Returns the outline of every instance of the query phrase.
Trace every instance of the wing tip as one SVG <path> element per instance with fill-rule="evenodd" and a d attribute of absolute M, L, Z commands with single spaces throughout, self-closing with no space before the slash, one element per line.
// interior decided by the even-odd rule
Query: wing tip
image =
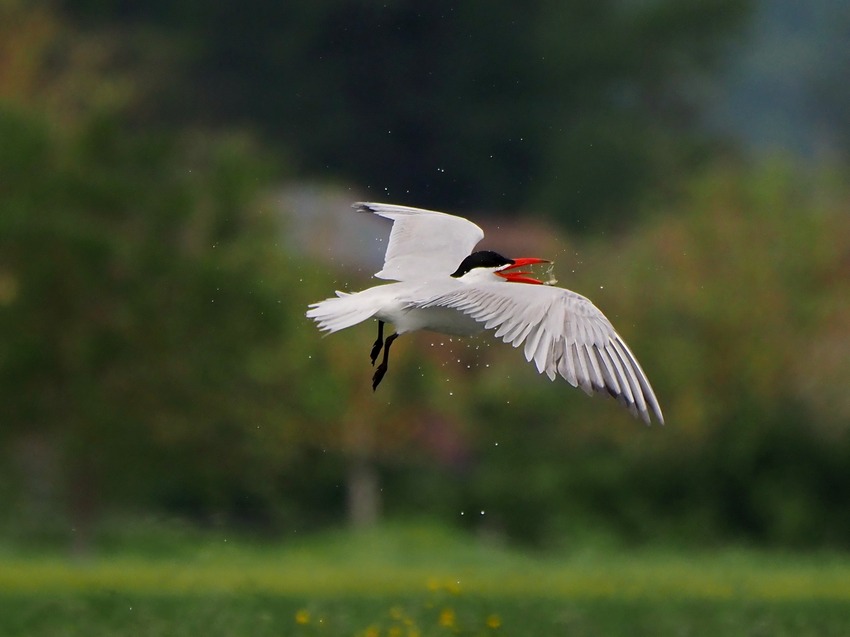
<path fill-rule="evenodd" d="M 655 400 L 653 403 L 649 405 L 652 410 L 646 409 L 640 410 L 639 414 L 635 413 L 634 415 L 640 418 L 647 426 L 651 426 L 653 423 L 653 416 L 659 426 L 665 426 L 665 421 L 660 408 Z"/>
<path fill-rule="evenodd" d="M 653 417 L 659 426 L 665 426 L 665 421 L 661 410 L 655 398 L 654 394 L 649 395 L 645 394 L 643 396 L 645 403 L 643 406 L 631 401 L 623 394 L 616 394 L 607 389 L 608 393 L 629 410 L 632 416 L 641 420 L 648 426 L 653 426 Z"/>
<path fill-rule="evenodd" d="M 656 409 L 654 409 L 654 414 L 660 426 L 664 426 L 665 425 L 665 421 L 662 413 L 660 409 L 660 407 L 656 407 Z"/>

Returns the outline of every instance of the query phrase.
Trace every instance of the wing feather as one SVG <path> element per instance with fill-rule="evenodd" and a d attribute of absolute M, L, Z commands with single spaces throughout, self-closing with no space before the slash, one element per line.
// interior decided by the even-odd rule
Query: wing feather
<path fill-rule="evenodd" d="M 627 375 L 617 352 L 610 344 L 606 347 L 606 351 L 614 366 L 617 373 L 617 377 L 620 388 L 620 394 L 624 399 L 626 405 L 634 404 L 635 399 L 632 393 L 632 389 Z"/>
<path fill-rule="evenodd" d="M 590 363 L 589 369 L 592 371 L 591 380 L 594 390 L 604 389 L 605 385 L 602 374 L 596 354 L 596 351 L 593 344 L 586 344 L 584 346 L 584 352 L 587 359 Z"/>
<path fill-rule="evenodd" d="M 618 334 L 616 341 L 618 346 L 629 361 L 630 367 L 635 371 L 634 375 L 640 385 L 640 393 L 647 403 L 643 405 L 642 414 L 643 418 L 648 418 L 648 409 L 652 409 L 653 412 L 660 413 L 660 407 L 644 373 L 637 359 L 623 340 Z"/>
<path fill-rule="evenodd" d="M 592 395 L 593 389 L 590 380 L 590 373 L 588 365 L 584 355 L 584 348 L 582 344 L 578 343 L 573 343 L 572 346 L 575 353 L 576 359 L 579 363 L 580 372 L 580 386 L 588 395 Z"/>
<path fill-rule="evenodd" d="M 524 353 L 527 361 L 531 362 L 534 359 L 536 363 L 536 355 L 539 343 L 544 333 L 542 325 L 538 324 L 534 324 L 530 333 L 525 342 Z M 542 372 L 542 368 L 538 364 L 538 371 Z"/>
<path fill-rule="evenodd" d="M 545 371 L 550 380 L 556 380 L 557 372 L 558 344 L 556 340 L 550 338 L 547 353 L 545 365 Z"/>
<path fill-rule="evenodd" d="M 529 322 L 518 321 L 512 324 L 506 322 L 500 330 L 507 326 L 508 328 L 502 337 L 504 342 L 513 344 L 515 341 L 522 342 L 527 334 L 530 330 L 532 324 Z M 498 331 L 495 336 L 499 336 Z"/>
<path fill-rule="evenodd" d="M 626 354 L 619 338 L 615 338 L 612 342 L 615 350 L 616 350 L 625 370 L 626 370 L 628 379 L 634 399 L 634 403 L 638 411 L 642 414 L 648 413 L 640 382 L 637 378 L 636 372 L 630 360 L 630 357 Z"/>
<path fill-rule="evenodd" d="M 547 359 L 551 345 L 551 341 L 549 336 L 541 326 L 537 331 L 540 335 L 537 346 L 534 353 L 534 361 L 539 373 L 545 373 L 547 370 Z"/>
<path fill-rule="evenodd" d="M 617 373 L 614 368 L 610 356 L 605 348 L 595 344 L 594 348 L 603 365 L 602 369 L 605 380 L 605 387 L 610 389 L 612 396 L 617 397 L 622 391 L 618 380 Z"/>
<path fill-rule="evenodd" d="M 388 243 L 383 268 L 374 275 L 379 278 L 401 281 L 429 278 L 438 275 L 449 275 L 455 271 L 462 260 L 470 254 L 475 246 L 484 236 L 483 230 L 470 220 L 440 212 L 390 204 L 358 202 L 352 206 L 359 212 L 369 212 L 391 220 L 393 224 Z"/>
<path fill-rule="evenodd" d="M 576 373 L 574 361 L 568 346 L 565 345 L 561 359 L 558 364 L 558 373 L 574 387 L 578 387 L 578 381 L 576 377 Z"/>

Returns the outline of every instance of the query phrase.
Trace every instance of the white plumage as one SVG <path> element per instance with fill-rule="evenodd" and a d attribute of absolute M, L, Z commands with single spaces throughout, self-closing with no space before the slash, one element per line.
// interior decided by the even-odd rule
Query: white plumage
<path fill-rule="evenodd" d="M 383 268 L 375 276 L 398 281 L 351 294 L 337 292 L 337 296 L 311 305 L 307 314 L 324 331 L 335 332 L 371 318 L 379 320 L 379 335 L 372 351 L 373 365 L 383 345 L 384 359 L 375 374 L 372 385 L 376 388 L 386 371 L 389 347 L 397 335 L 421 329 L 466 336 L 484 330 L 495 330 L 495 336 L 523 351 L 526 359 L 553 380 L 559 375 L 588 394 L 596 392 L 611 395 L 648 424 L 651 414 L 663 424 L 663 415 L 651 386 L 635 356 L 604 315 L 587 298 L 566 289 L 544 285 L 511 270 L 540 259 L 508 259 L 492 252 L 469 253 L 483 237 L 483 231 L 471 221 L 443 213 L 387 204 L 355 203 L 357 211 L 370 212 L 394 220 Z M 383 343 L 383 325 L 386 321 L 393 324 L 397 332 Z"/>
<path fill-rule="evenodd" d="M 402 206 L 374 203 L 360 203 L 353 206 L 360 212 L 370 212 L 394 221 L 386 252 L 384 267 L 374 275 L 379 278 L 400 281 L 428 278 L 438 275 L 450 275 L 484 237 L 484 232 L 479 226 L 463 218 L 443 213 Z"/>

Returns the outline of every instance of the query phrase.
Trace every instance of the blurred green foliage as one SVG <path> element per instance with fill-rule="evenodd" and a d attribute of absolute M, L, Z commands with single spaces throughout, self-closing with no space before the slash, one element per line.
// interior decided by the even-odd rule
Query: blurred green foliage
<path fill-rule="evenodd" d="M 364 467 L 378 479 L 383 509 L 389 516 L 428 515 L 487 534 L 548 546 L 584 542 L 761 542 L 784 546 L 847 546 L 850 536 L 850 402 L 845 389 L 850 382 L 849 191 L 844 165 L 804 168 L 782 160 L 753 166 L 721 154 L 673 188 L 641 200 L 621 174 L 602 190 L 635 206 L 640 223 L 599 225 L 598 233 L 567 241 L 556 259 L 562 284 L 588 296 L 609 316 L 639 357 L 659 395 L 669 426 L 642 430 L 613 401 L 592 400 L 565 385 L 541 379 L 517 352 L 486 337 L 461 343 L 427 333 L 403 339 L 395 348 L 392 372 L 376 394 L 370 393 L 368 357 L 375 326 L 365 325 L 323 340 L 303 315 L 308 302 L 371 283 L 292 248 L 272 185 L 299 170 L 312 172 L 332 146 L 318 138 L 314 157 L 290 140 L 303 166 L 285 165 L 266 139 L 240 128 L 219 103 L 210 112 L 229 126 L 208 127 L 202 119 L 179 127 L 156 110 L 170 103 L 174 81 L 208 96 L 214 73 L 199 83 L 178 64 L 170 77 L 143 44 L 168 36 L 147 34 L 124 42 L 124 22 L 81 29 L 45 5 L 3 4 L 0 52 L 0 472 L 6 530 L 31 539 L 52 530 L 87 541 L 103 512 L 164 515 L 278 534 L 341 522 Z M 694 13 L 651 2 L 642 21 L 630 22 L 621 47 L 567 38 L 590 61 L 582 110 L 554 94 L 552 106 L 568 110 L 587 139 L 615 150 L 578 161 L 591 193 L 597 169 L 655 170 L 643 152 L 670 158 L 667 135 L 646 124 L 644 109 L 596 107 L 627 59 L 629 37 L 657 32 L 659 45 L 635 69 L 664 85 L 681 52 L 687 70 L 695 47 L 715 48 L 700 26 L 685 42 L 671 37 Z M 395 50 L 403 76 L 417 50 L 409 37 L 360 52 L 364 4 L 344 4 L 352 19 L 342 20 L 337 3 L 321 3 L 297 16 L 316 21 L 312 29 L 293 27 L 268 56 L 294 65 L 321 35 L 353 55 L 376 56 L 349 78 L 364 99 L 330 104 L 317 99 L 310 110 L 326 127 L 281 109 L 279 119 L 304 136 L 327 135 L 371 170 L 418 154 L 415 135 L 382 147 L 369 127 L 322 109 L 365 108 L 373 94 L 355 80 Z M 454 82 L 404 96 L 417 104 L 428 97 L 460 118 L 438 120 L 456 152 L 453 171 L 481 164 L 469 155 L 512 137 L 510 112 L 546 102 L 535 90 L 490 94 L 507 80 L 486 82 L 478 75 L 491 55 L 505 56 L 491 71 L 516 77 L 521 59 L 489 45 L 505 26 L 484 28 Z M 523 172 L 504 202 L 546 201 L 553 211 L 561 208 L 526 162 L 558 167 L 558 157 L 574 157 L 574 142 L 539 131 L 503 151 L 512 165 L 454 185 L 439 196 L 463 199 Z M 519 43 L 531 48 L 561 32 L 543 4 L 516 18 Z M 424 46 L 435 47 L 419 19 L 462 30 L 444 42 L 444 64 L 466 60 L 456 49 L 475 13 L 443 24 L 437 5 L 411 21 Z M 229 13 L 223 9 L 198 23 L 206 35 L 198 63 L 228 42 L 219 32 Z M 478 78 L 467 101 L 449 101 L 440 90 L 460 91 L 463 78 Z M 305 80 L 331 90 L 344 64 L 326 77 L 304 71 Z M 614 15 L 593 11 L 586 17 L 589 33 Z M 398 2 L 381 14 L 401 21 L 412 9 Z M 112 17 L 110 5 L 81 5 L 81 13 Z M 572 67 L 549 60 L 567 87 Z M 558 194 L 569 200 L 576 187 L 558 181 Z M 148 16 L 155 23 L 165 9 L 154 2 Z M 738 3 L 719 3 L 717 10 L 729 17 Z M 491 104 L 493 119 L 471 124 Z M 238 14 L 255 26 L 263 15 Z"/>
<path fill-rule="evenodd" d="M 12 178 L 4 184 L 0 228 L 0 273 L 5 291 L 0 319 L 4 335 L 0 365 L 4 441 L 53 449 L 61 466 L 62 484 L 79 516 L 101 503 L 132 497 L 166 502 L 187 497 L 206 502 L 264 488 L 266 470 L 284 463 L 287 407 L 276 399 L 281 364 L 267 362 L 287 325 L 288 316 L 281 308 L 276 280 L 284 261 L 276 239 L 279 228 L 261 208 L 249 208 L 247 194 L 255 191 L 259 176 L 269 174 L 245 140 L 132 133 L 119 123 L 98 117 L 65 135 L 37 117 L 6 109 L 0 111 L 1 163 Z M 246 483 L 227 471 L 232 465 L 250 466 L 256 474 Z M 221 471 L 210 473 L 211 459 Z"/>
<path fill-rule="evenodd" d="M 535 0 L 518 5 L 512 1 L 400 0 L 325 0 L 305 3 L 270 0 L 223 0 L 213 5 L 201 1 L 128 3 L 77 1 L 64 3 L 69 15 L 85 23 L 167 31 L 176 42 L 173 65 L 187 69 L 188 82 L 171 82 L 148 107 L 175 122 L 248 122 L 264 131 L 269 142 L 292 158 L 301 175 L 341 178 L 416 205 L 457 210 L 534 208 L 546 211 L 563 224 L 582 231 L 634 216 L 633 198 L 660 188 L 669 189 L 703 158 L 713 143 L 698 131 L 698 87 L 718 65 L 749 14 L 750 0 L 631 1 Z"/>

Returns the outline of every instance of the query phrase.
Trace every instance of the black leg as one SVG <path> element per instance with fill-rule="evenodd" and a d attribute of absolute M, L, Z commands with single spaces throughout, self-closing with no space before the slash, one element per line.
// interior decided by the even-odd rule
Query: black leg
<path fill-rule="evenodd" d="M 382 361 L 378 367 L 377 367 L 373 377 L 373 392 L 380 383 L 386 372 L 388 367 L 388 360 L 390 347 L 394 340 L 399 336 L 396 332 L 386 339 L 384 346 L 384 353 Z"/>
<path fill-rule="evenodd" d="M 378 335 L 376 340 L 372 348 L 370 355 L 372 365 L 374 366 L 376 360 L 383 346 L 383 334 L 384 322 L 379 320 L 378 323 Z"/>

